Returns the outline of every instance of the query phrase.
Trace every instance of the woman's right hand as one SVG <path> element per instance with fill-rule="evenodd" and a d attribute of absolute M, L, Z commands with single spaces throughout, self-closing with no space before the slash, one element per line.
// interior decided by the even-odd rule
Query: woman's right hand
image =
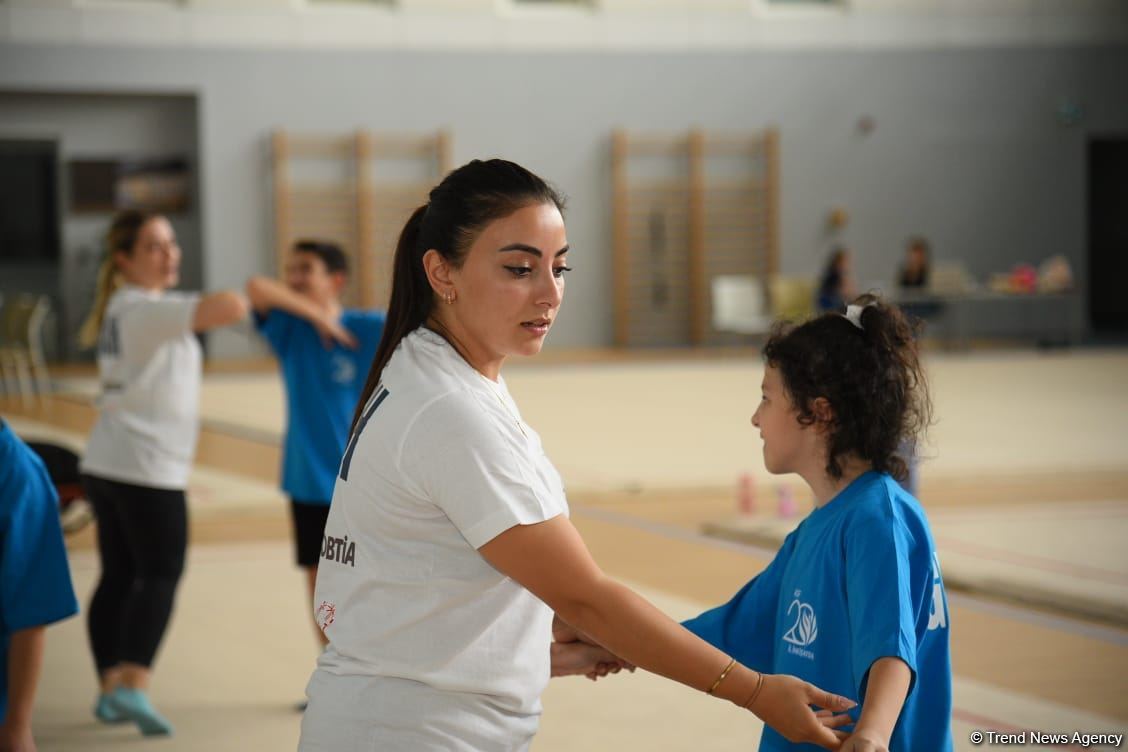
<path fill-rule="evenodd" d="M 812 743 L 828 749 L 838 749 L 846 734 L 832 730 L 834 726 L 851 722 L 835 716 L 835 721 L 828 723 L 826 717 L 820 718 L 810 705 L 832 711 L 842 712 L 852 708 L 857 704 L 846 698 L 826 692 L 805 681 L 789 675 L 778 675 L 764 674 L 762 687 L 754 702 L 747 708 L 789 741 L 795 743 Z"/>

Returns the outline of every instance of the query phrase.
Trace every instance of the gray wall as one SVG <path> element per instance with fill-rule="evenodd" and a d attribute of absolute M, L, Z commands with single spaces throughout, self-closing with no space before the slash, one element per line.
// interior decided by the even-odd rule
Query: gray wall
<path fill-rule="evenodd" d="M 0 92 L 0 138 L 38 137 L 57 140 L 60 165 L 61 255 L 59 265 L 34 269 L 0 265 L 0 290 L 33 292 L 55 296 L 55 325 L 59 335 L 53 343 L 59 354 L 73 358 L 77 352 L 73 335 L 84 317 L 92 297 L 93 277 L 102 249 L 101 240 L 113 214 L 98 212 L 71 213 L 66 164 L 70 159 L 130 158 L 184 156 L 192 167 L 197 163 L 197 114 L 194 96 L 108 95 L 78 95 L 11 92 Z M 193 187 L 189 210 L 169 215 L 183 249 L 182 284 L 186 289 L 197 289 L 203 284 L 203 259 L 200 252 L 201 228 L 198 197 Z"/>
<path fill-rule="evenodd" d="M 693 126 L 730 131 L 778 125 L 782 141 L 782 267 L 787 274 L 816 273 L 830 240 L 824 220 L 834 205 L 846 208 L 852 220 L 838 237 L 856 249 L 856 274 L 861 281 L 890 279 L 908 233 L 929 235 L 937 260 L 962 258 L 977 277 L 1063 252 L 1085 280 L 1085 147 L 1088 134 L 1128 133 L 1128 49 L 1091 48 L 644 53 L 302 52 L 28 46 L 10 45 L 0 50 L 0 89 L 117 92 L 189 92 L 199 95 L 204 282 L 209 289 L 240 285 L 248 275 L 272 268 L 268 135 L 275 128 L 332 132 L 358 128 L 397 131 L 452 130 L 456 163 L 478 156 L 505 155 L 549 177 L 570 196 L 569 239 L 575 250 L 567 304 L 551 340 L 553 347 L 600 346 L 612 341 L 609 136 L 611 129 L 682 130 Z M 247 337 L 234 333 L 212 339 L 213 353 L 246 354 Z M 1056 111 L 1064 101 L 1085 108 L 1079 125 L 1062 125 Z M 866 137 L 855 126 L 860 115 L 872 116 L 877 128 Z"/>

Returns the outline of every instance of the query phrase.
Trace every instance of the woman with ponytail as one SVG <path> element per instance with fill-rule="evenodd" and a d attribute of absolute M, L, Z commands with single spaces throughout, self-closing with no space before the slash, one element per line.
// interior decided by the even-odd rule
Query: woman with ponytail
<path fill-rule="evenodd" d="M 538 726 L 541 693 L 550 675 L 584 673 L 595 676 L 633 664 L 732 702 L 774 724 L 786 737 L 834 748 L 839 740 L 832 728 L 847 717 L 815 712 L 810 704 L 841 711 L 854 704 L 797 679 L 753 671 L 679 626 L 634 592 L 601 573 L 571 522 L 561 479 L 545 455 L 540 438 L 522 419 L 500 372 L 507 357 L 536 355 L 561 308 L 569 249 L 558 194 L 537 176 L 510 161 L 473 161 L 449 174 L 407 222 L 396 247 L 392 293 L 384 334 L 373 363 L 341 463 L 326 528 L 315 594 L 316 617 L 329 642 L 307 687 L 309 703 L 302 725 L 301 750 L 526 750 Z"/>
<path fill-rule="evenodd" d="M 102 391 L 98 402 L 99 414 L 82 461 L 83 485 L 97 515 L 101 576 L 88 610 L 88 632 L 101 690 L 93 712 L 103 722 L 134 721 L 145 735 L 171 734 L 171 724 L 153 708 L 147 693 L 153 660 L 169 620 L 187 546 L 186 485 L 196 443 L 202 354 L 196 334 L 234 323 L 245 317 L 249 306 L 240 294 L 227 291 L 206 295 L 168 291 L 178 283 L 181 252 L 171 225 L 163 216 L 128 210 L 115 216 L 107 236 L 107 254 L 99 273 L 95 304 L 79 335 L 83 344 L 96 347 Z"/>
<path fill-rule="evenodd" d="M 763 350 L 766 364 L 761 401 L 751 420 L 761 433 L 765 465 L 772 474 L 797 473 L 812 489 L 816 507 L 787 538 L 771 564 L 728 603 L 687 622 L 688 629 L 757 668 L 800 676 L 830 690 L 860 698 L 853 728 L 841 749 L 856 752 L 887 749 L 951 752 L 951 677 L 947 602 L 933 538 L 921 504 L 897 482 L 907 475 L 906 459 L 898 454 L 899 447 L 911 446 L 930 421 L 931 407 L 913 329 L 898 309 L 866 294 L 847 307 L 846 313 L 827 313 L 797 326 L 783 325 L 774 332 Z M 759 750 L 799 750 L 772 729 L 765 729 Z"/>

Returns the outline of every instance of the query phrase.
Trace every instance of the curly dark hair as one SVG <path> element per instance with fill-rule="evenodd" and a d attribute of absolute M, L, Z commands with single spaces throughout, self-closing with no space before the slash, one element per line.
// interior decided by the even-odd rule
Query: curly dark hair
<path fill-rule="evenodd" d="M 916 339 L 919 326 L 873 294 L 858 297 L 853 304 L 864 307 L 860 316 L 861 330 L 840 313 L 827 313 L 797 325 L 786 322 L 777 325 L 763 350 L 765 363 L 779 370 L 785 390 L 804 426 L 818 421 L 813 408 L 816 398 L 825 398 L 832 409 L 828 429 L 828 474 L 834 479 L 842 478 L 842 460 L 851 453 L 872 464 L 873 469 L 904 481 L 908 474 L 907 460 L 897 453 L 902 444 L 914 442 L 932 422 L 932 409 L 925 373 L 919 360 Z"/>

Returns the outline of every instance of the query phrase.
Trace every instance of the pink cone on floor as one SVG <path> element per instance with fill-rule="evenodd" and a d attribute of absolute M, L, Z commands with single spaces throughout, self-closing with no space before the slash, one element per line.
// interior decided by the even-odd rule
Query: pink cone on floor
<path fill-rule="evenodd" d="M 754 477 L 749 473 L 743 473 L 738 477 L 737 492 L 738 510 L 741 515 L 751 515 L 755 513 L 756 509 L 756 499 Z"/>
<path fill-rule="evenodd" d="M 793 489 L 787 485 L 781 485 L 778 489 L 778 505 L 777 509 L 779 518 L 791 518 L 796 516 L 798 511 L 797 504 Z"/>

